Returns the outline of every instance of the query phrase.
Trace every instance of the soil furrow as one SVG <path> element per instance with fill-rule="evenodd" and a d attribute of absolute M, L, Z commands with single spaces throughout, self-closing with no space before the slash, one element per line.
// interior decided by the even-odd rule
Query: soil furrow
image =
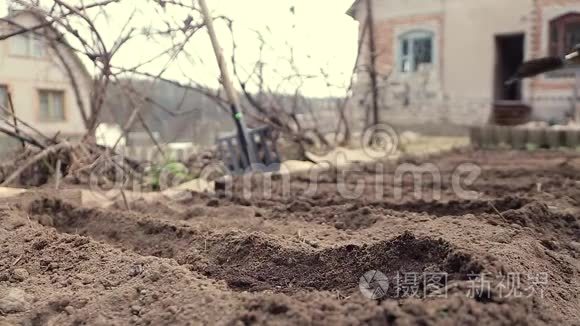
<path fill-rule="evenodd" d="M 33 216 L 43 219 L 60 232 L 87 236 L 140 254 L 173 259 L 195 271 L 219 280 L 225 280 L 232 289 L 256 291 L 271 290 L 292 293 L 302 290 L 335 290 L 350 293 L 357 287 L 359 276 L 370 270 L 380 270 L 389 277 L 395 277 L 397 273 L 418 272 L 446 273 L 450 275 L 449 280 L 464 279 L 468 273 L 479 273 L 483 268 L 467 255 L 460 253 L 444 241 L 427 238 L 417 238 L 410 233 L 405 233 L 392 239 L 366 245 L 346 245 L 333 248 L 316 249 L 293 246 L 281 246 L 265 236 L 259 234 L 200 232 L 188 226 L 178 226 L 170 222 L 100 211 L 75 208 L 58 200 L 43 199 L 30 205 Z"/>

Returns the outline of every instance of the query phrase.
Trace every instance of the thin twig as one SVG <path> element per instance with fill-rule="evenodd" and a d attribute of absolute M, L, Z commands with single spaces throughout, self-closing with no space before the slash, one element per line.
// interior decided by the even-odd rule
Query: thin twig
<path fill-rule="evenodd" d="M 16 135 L 20 135 L 20 132 L 18 126 L 18 122 L 16 118 L 14 106 L 12 96 L 10 91 L 8 91 L 7 94 L 8 102 L 13 120 L 14 127 L 14 131 Z M 23 147 L 24 149 L 26 145 L 25 141 L 21 140 L 22 149 Z"/>
<path fill-rule="evenodd" d="M 492 200 L 488 201 L 488 203 L 494 210 L 506 223 L 508 222 L 506 218 L 503 215 L 495 206 L 491 201 Z"/>
<path fill-rule="evenodd" d="M 13 131 L 0 127 L 0 133 L 3 133 L 9 136 L 26 142 L 27 143 L 37 147 L 41 149 L 45 149 L 46 147 L 35 140 L 31 138 L 27 137 L 23 135 L 18 135 L 13 132 Z"/>
<path fill-rule="evenodd" d="M 124 191 L 122 187 L 121 186 L 120 190 L 124 204 L 127 210 L 131 210 L 131 208 L 128 201 Z"/>
<path fill-rule="evenodd" d="M 0 103 L 0 110 L 5 113 L 9 115 L 13 120 L 26 127 L 36 134 L 41 137 L 46 141 L 54 143 L 56 143 L 57 142 L 45 135 L 37 129 L 32 126 L 15 115 L 14 112 L 5 107 Z M 4 118 L 3 120 L 8 124 L 12 126 L 15 126 L 15 122 L 11 123 L 9 119 Z M 20 134 L 24 134 L 24 131 L 20 129 Z M 28 138 L 32 138 L 32 136 L 27 134 Z"/>
<path fill-rule="evenodd" d="M 75 12 L 71 10 L 66 13 L 58 17 L 51 17 L 51 19 L 43 22 L 37 25 L 32 27 L 22 28 L 11 33 L 5 34 L 0 36 L 0 40 L 4 40 L 14 36 L 22 34 L 44 28 L 53 25 L 55 22 L 75 13 Z M 84 10 L 96 7 L 102 7 L 114 2 L 119 2 L 119 0 L 107 0 L 109 1 L 99 2 L 94 3 L 81 7 L 75 7 L 79 10 Z M 6 18 L 2 18 L 1 20 L 10 23 L 13 21 Z M 18 1 L 21 4 L 25 5 L 27 4 L 22 2 Z"/>
<path fill-rule="evenodd" d="M 13 267 L 17 265 L 23 257 L 23 255 L 20 255 L 12 264 Z"/>

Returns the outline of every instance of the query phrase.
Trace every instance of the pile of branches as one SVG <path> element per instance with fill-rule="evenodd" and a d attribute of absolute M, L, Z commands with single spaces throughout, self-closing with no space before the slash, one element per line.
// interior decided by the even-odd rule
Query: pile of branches
<path fill-rule="evenodd" d="M 120 157 L 112 149 L 98 145 L 87 138 L 79 142 L 71 142 L 59 138 L 58 134 L 51 138 L 15 116 L 12 110 L 0 107 L 6 114 L 1 118 L 10 128 L 0 127 L 0 132 L 20 142 L 21 147 L 12 155 L 13 159 L 0 163 L 0 186 L 16 185 L 21 186 L 41 186 L 51 182 L 55 183 L 57 188 L 61 181 L 73 184 L 83 184 L 88 185 L 95 182 L 101 184 L 105 183 L 118 182 L 120 177 L 127 179 L 142 178 L 142 172 L 138 163 L 129 159 Z"/>
<path fill-rule="evenodd" d="M 136 180 L 144 180 L 143 171 L 138 162 L 117 155 L 109 148 L 85 142 L 71 142 L 62 140 L 50 145 L 38 147 L 27 145 L 18 151 L 12 160 L 3 162 L 0 166 L 0 186 L 19 186 L 36 187 L 54 183 L 57 189 L 61 183 L 77 185 L 97 185 L 101 187 L 122 183 L 128 185 L 134 185 Z"/>

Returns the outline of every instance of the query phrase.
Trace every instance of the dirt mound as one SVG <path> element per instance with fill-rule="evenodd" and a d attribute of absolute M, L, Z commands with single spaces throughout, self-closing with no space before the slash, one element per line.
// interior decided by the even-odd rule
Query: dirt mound
<path fill-rule="evenodd" d="M 175 262 L 150 258 L 112 248 L 80 236 L 47 232 L 36 225 L 19 227 L 9 233 L 2 232 L 0 236 L 3 242 L 0 252 L 0 292 L 16 293 L 17 298 L 3 297 L 5 301 L 0 303 L 2 315 L 12 317 L 16 316 L 27 324 L 38 325 L 119 324 L 170 324 L 175 322 L 195 319 L 180 302 L 187 302 L 192 305 L 204 305 L 212 300 L 216 294 L 225 291 L 225 287 L 179 267 Z M 215 314 L 222 309 L 227 309 L 228 304 L 215 303 L 215 308 L 206 309 L 208 314 Z M 191 291 L 177 295 L 180 289 L 190 287 Z M 6 240 L 20 245 L 8 247 Z M 210 317 L 216 322 L 220 317 Z M 8 306 L 7 299 L 12 300 Z"/>
<path fill-rule="evenodd" d="M 218 264 L 206 268 L 205 276 L 224 278 L 232 289 L 257 291 L 270 290 L 286 292 L 293 292 L 304 289 L 314 290 L 339 291 L 348 295 L 354 291 L 352 280 L 371 270 L 380 270 L 390 277 L 394 277 L 399 273 L 414 271 L 448 272 L 452 274 L 451 279 L 463 277 L 470 268 L 475 273 L 481 271 L 481 266 L 467 258 L 463 260 L 458 258 L 461 254 L 454 253 L 447 243 L 430 239 L 418 239 L 411 234 L 407 233 L 394 239 L 364 246 L 348 245 L 330 249 L 309 252 L 293 251 L 276 247 L 255 237 L 248 237 L 242 240 L 226 243 L 222 251 L 218 249 Z M 393 291 L 386 296 L 396 296 Z M 239 275 L 231 276 L 235 270 Z M 455 276 L 461 272 L 465 274 L 462 276 Z"/>
<path fill-rule="evenodd" d="M 33 217 L 61 232 L 85 235 L 147 255 L 175 259 L 181 264 L 206 276 L 226 281 L 232 289 L 258 291 L 268 290 L 291 292 L 305 289 L 320 290 L 337 290 L 349 293 L 353 291 L 353 280 L 370 270 L 381 270 L 391 277 L 398 273 L 409 271 L 421 272 L 426 271 L 449 273 L 454 278 L 464 278 L 468 272 L 477 273 L 482 270 L 481 265 L 472 261 L 469 257 L 454 252 L 446 242 L 440 240 L 420 239 L 409 233 L 405 233 L 393 239 L 367 245 L 347 245 L 336 248 L 318 250 L 314 248 L 301 246 L 282 246 L 260 234 L 231 233 L 221 234 L 213 232 L 199 234 L 184 226 L 178 226 L 169 221 L 164 222 L 120 213 L 112 215 L 108 212 L 75 208 L 58 200 L 44 199 L 32 203 L 29 210 Z M 203 240 L 204 248 L 198 246 Z"/>
<path fill-rule="evenodd" d="M 348 304 L 339 301 L 331 300 L 324 296 L 317 294 L 300 295 L 301 302 L 275 296 L 265 296 L 256 298 L 244 304 L 243 311 L 232 319 L 232 324 L 239 323 L 246 325 L 263 325 L 280 324 L 285 325 L 308 324 L 326 324 L 330 325 L 345 324 L 388 325 L 446 325 L 450 324 L 473 325 L 544 325 L 563 322 L 532 302 L 525 300 L 509 300 L 484 304 L 468 299 L 460 295 L 453 295 L 447 300 L 432 300 L 427 304 L 420 301 L 384 301 L 377 305 L 367 306 L 363 309 L 357 309 L 361 303 L 360 298 L 348 298 Z"/>

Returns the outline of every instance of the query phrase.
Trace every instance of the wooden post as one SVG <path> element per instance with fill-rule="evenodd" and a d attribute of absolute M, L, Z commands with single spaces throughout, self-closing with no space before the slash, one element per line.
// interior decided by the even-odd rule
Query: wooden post
<path fill-rule="evenodd" d="M 221 80 L 230 103 L 231 113 L 237 128 L 239 145 L 242 147 L 242 151 L 245 156 L 245 158 L 249 163 L 250 169 L 252 164 L 256 163 L 256 156 L 253 141 L 250 140 L 246 125 L 241 112 L 239 112 L 239 101 L 231 79 L 223 53 L 218 41 L 213 24 L 213 20 L 205 0 L 199 0 L 201 10 L 208 32 L 216 58 L 221 74 Z"/>
<path fill-rule="evenodd" d="M 373 122 L 375 126 L 380 123 L 379 111 L 378 98 L 378 87 L 376 65 L 376 50 L 375 39 L 374 26 L 373 11 L 372 0 L 366 0 L 367 10 L 367 21 L 369 33 L 369 43 L 370 67 L 369 67 L 371 83 L 372 91 L 372 98 Z"/>

